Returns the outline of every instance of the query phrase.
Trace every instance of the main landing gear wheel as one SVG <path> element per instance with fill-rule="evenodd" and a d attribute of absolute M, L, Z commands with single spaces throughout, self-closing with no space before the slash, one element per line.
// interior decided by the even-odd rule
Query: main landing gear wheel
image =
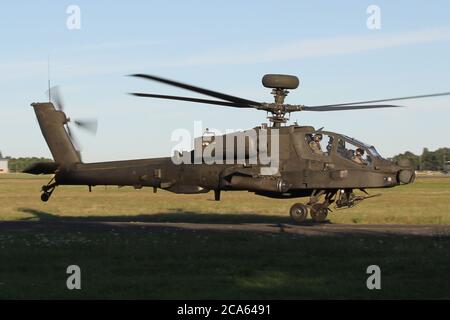
<path fill-rule="evenodd" d="M 317 203 L 317 204 L 312 205 L 311 208 L 310 214 L 312 219 L 316 222 L 325 222 L 328 214 L 328 207 L 322 204 Z"/>
<path fill-rule="evenodd" d="M 293 220 L 298 223 L 301 223 L 305 221 L 307 217 L 308 213 L 308 208 L 306 205 L 299 203 L 295 203 L 290 209 L 290 215 Z"/>

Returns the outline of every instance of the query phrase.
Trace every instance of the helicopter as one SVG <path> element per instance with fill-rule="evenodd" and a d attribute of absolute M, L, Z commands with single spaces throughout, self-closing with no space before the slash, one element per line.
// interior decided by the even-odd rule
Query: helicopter
<path fill-rule="evenodd" d="M 178 194 L 199 194 L 213 191 L 215 200 L 220 201 L 222 191 L 247 191 L 259 196 L 281 199 L 309 198 L 306 203 L 294 203 L 288 212 L 295 223 L 302 223 L 310 216 L 314 222 L 325 222 L 332 209 L 350 208 L 365 200 L 379 195 L 369 195 L 367 189 L 389 188 L 414 183 L 415 171 L 410 160 L 402 159 L 395 162 L 383 158 L 374 147 L 343 134 L 317 129 L 311 126 L 294 124 L 288 125 L 288 115 L 294 112 L 324 112 L 402 107 L 386 102 L 450 95 L 450 92 L 385 99 L 312 106 L 284 103 L 289 91 L 299 88 L 299 80 L 296 76 L 279 74 L 265 74 L 262 79 L 263 86 L 270 89 L 275 101 L 270 103 L 250 100 L 148 74 L 132 74 L 137 78 L 157 82 L 216 98 L 211 99 L 144 93 L 130 93 L 139 97 L 164 99 L 239 108 L 257 109 L 267 112 L 271 125 L 264 124 L 245 131 L 217 136 L 211 134 L 196 138 L 194 150 L 174 153 L 172 157 L 90 163 L 83 162 L 72 132 L 69 126 L 71 122 L 81 128 L 95 131 L 96 123 L 92 121 L 71 120 L 66 116 L 61 97 L 56 89 L 53 102 L 32 103 L 41 130 L 53 157 L 54 162 L 39 162 L 31 165 L 23 171 L 30 174 L 54 174 L 48 185 L 42 186 L 41 201 L 48 201 L 56 188 L 61 185 L 86 185 L 92 192 L 92 187 L 100 185 L 131 186 L 137 189 L 150 186 L 156 192 L 161 189 Z M 275 165 L 264 160 L 261 154 L 270 155 Z M 241 143 L 239 148 L 233 143 L 241 137 Z M 211 162 L 211 157 L 217 160 L 228 160 Z M 359 189 L 363 195 L 355 194 Z M 209 158 L 203 151 L 209 151 Z"/>

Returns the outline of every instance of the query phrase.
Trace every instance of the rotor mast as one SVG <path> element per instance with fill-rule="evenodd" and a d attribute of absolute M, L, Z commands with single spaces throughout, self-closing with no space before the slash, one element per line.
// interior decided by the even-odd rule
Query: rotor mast
<path fill-rule="evenodd" d="M 272 127 L 274 127 L 278 128 L 289 120 L 289 119 L 285 117 L 286 113 L 283 109 L 284 101 L 289 92 L 288 90 L 281 88 L 274 88 L 271 93 L 274 97 L 275 104 L 271 105 L 270 111 L 272 115 L 268 117 L 269 121 L 272 123 Z"/>

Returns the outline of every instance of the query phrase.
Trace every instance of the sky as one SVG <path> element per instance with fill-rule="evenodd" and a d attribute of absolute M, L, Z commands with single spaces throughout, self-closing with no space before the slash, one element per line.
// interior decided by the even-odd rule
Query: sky
<path fill-rule="evenodd" d="M 450 2 L 444 0 L 426 1 L 267 1 L 261 0 L 229 1 L 37 1 L 2 2 L 0 13 L 0 95 L 0 149 L 3 154 L 15 157 L 34 156 L 50 157 L 50 153 L 41 134 L 30 103 L 46 101 L 49 59 L 51 85 L 58 85 L 63 95 L 67 114 L 71 119 L 97 117 L 100 125 L 96 137 L 76 130 L 77 137 L 82 146 L 83 160 L 87 162 L 168 156 L 176 142 L 170 140 L 172 132 L 180 127 L 194 131 L 194 121 L 202 121 L 203 126 L 224 131 L 252 128 L 267 121 L 265 111 L 238 109 L 173 101 L 152 100 L 130 96 L 128 92 L 143 92 L 202 97 L 184 90 L 126 76 L 133 73 L 148 73 L 257 101 L 273 102 L 270 90 L 262 86 L 261 77 L 268 73 L 292 74 L 300 78 L 300 88 L 289 93 L 285 103 L 314 105 L 415 95 L 450 91 Z M 397 103 L 408 107 L 396 109 L 330 112 L 300 112 L 291 116 L 292 121 L 348 135 L 375 146 L 382 155 L 388 157 L 407 151 L 420 153 L 425 146 L 432 150 L 442 147 L 450 147 L 450 96 L 428 99 L 404 101 Z M 372 16 L 367 10 L 373 4 L 380 9 L 380 29 L 367 28 L 367 20 Z M 74 5 L 80 9 L 79 29 L 68 28 L 74 13 L 66 10 Z"/>

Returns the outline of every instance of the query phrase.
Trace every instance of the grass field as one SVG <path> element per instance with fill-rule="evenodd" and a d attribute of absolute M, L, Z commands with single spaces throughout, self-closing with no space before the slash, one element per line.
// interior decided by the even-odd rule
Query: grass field
<path fill-rule="evenodd" d="M 176 195 L 165 192 L 152 193 L 150 189 L 134 190 L 130 188 L 97 187 L 89 194 L 86 187 L 58 187 L 49 203 L 39 201 L 39 187 L 47 182 L 47 177 L 39 178 L 22 175 L 0 175 L 0 221 L 28 221 L 31 227 L 0 228 L 0 298 L 281 298 L 450 298 L 450 237 L 355 235 L 332 237 L 307 237 L 293 234 L 275 233 L 184 230 L 172 228 L 145 228 L 138 224 L 119 227 L 103 222 L 188 222 L 197 224 L 290 223 L 287 211 L 294 201 L 261 198 L 245 192 L 224 193 L 221 202 L 212 201 L 214 195 Z M 420 178 L 414 184 L 393 189 L 373 191 L 383 196 L 366 200 L 359 207 L 330 213 L 329 220 L 333 224 L 450 224 L 450 179 L 445 177 Z M 78 264 L 82 270 L 82 291 L 70 291 L 65 288 L 66 266 Z M 366 267 L 372 264 L 380 265 L 382 272 L 382 290 L 369 291 L 366 287 Z"/>
<path fill-rule="evenodd" d="M 288 209 L 296 201 L 292 199 L 282 200 L 259 197 L 247 192 L 225 192 L 220 202 L 213 201 L 213 194 L 187 195 L 176 195 L 172 193 L 160 191 L 154 195 L 150 189 L 135 190 L 131 188 L 103 187 L 95 187 L 91 194 L 86 187 L 61 186 L 57 189 L 48 203 L 42 203 L 39 199 L 41 186 L 49 181 L 49 177 L 39 178 L 30 175 L 10 174 L 0 176 L 0 220 L 76 219 L 98 219 L 116 221 L 164 221 L 249 222 L 289 222 Z M 450 224 L 450 176 L 448 177 L 430 177 L 419 178 L 416 183 L 391 189 L 369 190 L 371 194 L 381 193 L 381 196 L 366 200 L 359 206 L 346 210 L 338 210 L 328 216 L 331 223 L 386 224 Z M 306 197 L 299 201 L 307 201 Z"/>

